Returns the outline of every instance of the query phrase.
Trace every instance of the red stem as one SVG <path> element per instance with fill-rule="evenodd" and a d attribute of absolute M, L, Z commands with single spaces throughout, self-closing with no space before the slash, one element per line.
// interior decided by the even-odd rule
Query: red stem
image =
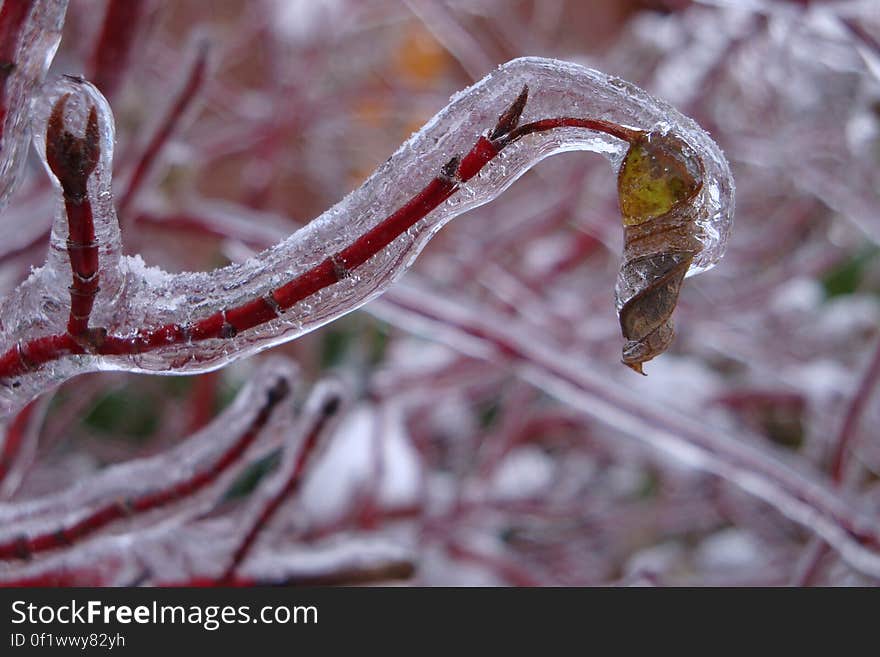
<path fill-rule="evenodd" d="M 880 380 L 880 343 L 878 343 L 872 358 L 861 380 L 858 388 L 851 402 L 835 441 L 830 470 L 833 484 L 838 488 L 843 485 L 851 446 L 858 434 L 858 428 L 872 393 Z M 820 563 L 829 551 L 829 545 L 823 541 L 813 542 L 809 548 L 804 562 L 799 569 L 796 585 L 807 586 L 812 584 L 819 572 Z"/>
<path fill-rule="evenodd" d="M 218 389 L 220 381 L 220 371 L 216 370 L 204 374 L 195 378 L 193 391 L 190 402 L 192 414 L 189 423 L 189 432 L 194 433 L 209 423 L 215 414 Z"/>
<path fill-rule="evenodd" d="M 67 331 L 69 335 L 78 338 L 86 334 L 95 297 L 99 290 L 98 248 L 91 202 L 88 195 L 88 178 L 97 166 L 101 154 L 97 110 L 93 105 L 90 109 L 83 137 L 77 137 L 65 128 L 65 110 L 70 93 L 59 98 L 53 108 L 48 121 L 46 139 L 46 161 L 61 185 L 68 222 L 67 248 L 72 272 L 72 283 L 69 289 L 71 302 Z"/>
<path fill-rule="evenodd" d="M 54 530 L 33 536 L 24 536 L 0 544 L 0 560 L 27 559 L 38 553 L 57 548 L 67 547 L 116 521 L 158 509 L 181 500 L 194 494 L 216 480 L 245 453 L 267 423 L 274 409 L 289 393 L 289 387 L 284 379 L 280 379 L 268 392 L 266 401 L 241 437 L 232 445 L 212 464 L 204 470 L 164 489 L 144 494 L 138 497 L 119 500 L 101 507 L 75 523 Z"/>
<path fill-rule="evenodd" d="M 326 400 L 319 413 L 313 418 L 304 438 L 298 449 L 293 466 L 284 484 L 267 502 L 239 545 L 219 582 L 223 583 L 234 579 L 235 572 L 251 551 L 259 534 L 270 521 L 285 500 L 293 496 L 299 488 L 307 465 L 315 453 L 315 449 L 329 421 L 336 413 L 339 407 L 340 399 L 335 395 Z"/>
<path fill-rule="evenodd" d="M 108 98 L 114 95 L 125 75 L 136 36 L 145 12 L 146 0 L 109 0 L 100 35 L 91 59 L 91 73 L 90 78 L 98 89 Z"/>
<path fill-rule="evenodd" d="M 32 7 L 31 3 L 18 1 L 4 2 L 0 12 L 0 148 L 2 148 L 2 142 L 6 117 L 8 113 L 7 94 L 7 83 L 16 67 L 15 57 L 22 31 L 27 18 Z"/>
<path fill-rule="evenodd" d="M 566 127 L 573 127 L 587 129 L 608 134 L 629 143 L 633 143 L 644 133 L 640 130 L 631 129 L 606 120 L 596 119 L 585 119 L 569 117 L 559 117 L 540 120 L 520 126 L 513 130 L 499 141 L 499 149 L 514 141 L 526 135 Z"/>
<path fill-rule="evenodd" d="M 170 108 L 145 148 L 125 189 L 118 204 L 118 214 L 123 217 L 134 199 L 147 175 L 184 114 L 194 100 L 204 81 L 206 69 L 208 48 L 206 43 L 200 43 L 195 59 L 188 73 L 186 81 L 177 96 L 176 100 Z"/>
<path fill-rule="evenodd" d="M 639 137 L 641 132 L 601 120 L 562 117 L 537 121 L 498 134 L 498 125 L 492 134 L 497 135 L 492 141 L 482 135 L 465 157 L 451 159 L 439 174 L 402 207 L 340 251 L 292 280 L 260 297 L 235 307 L 222 310 L 186 326 L 172 323 L 157 327 L 140 329 L 133 338 L 112 335 L 100 336 L 74 352 L 61 335 L 37 340 L 58 340 L 64 348 L 34 350 L 31 346 L 37 339 L 12 348 L 0 357 L 0 379 L 13 378 L 70 353 L 92 353 L 100 355 L 132 355 L 178 344 L 218 338 L 231 338 L 241 332 L 273 320 L 302 300 L 344 279 L 352 271 L 369 260 L 460 189 L 460 185 L 472 178 L 505 147 L 525 135 L 565 127 L 575 127 L 599 131 L 630 142 Z M 512 122 L 510 110 L 499 119 L 499 125 L 507 129 Z M 28 355 L 24 360 L 20 356 L 21 351 Z"/>
<path fill-rule="evenodd" d="M 86 334 L 95 298 L 99 290 L 99 249 L 95 234 L 92 207 L 88 197 L 77 200 L 65 196 L 65 206 L 68 219 L 69 234 L 67 245 L 73 279 L 70 289 L 71 304 L 67 329 L 68 333 L 73 336 Z"/>
<path fill-rule="evenodd" d="M 835 441 L 835 446 L 830 469 L 833 482 L 838 486 L 843 483 L 846 466 L 849 460 L 850 448 L 858 433 L 858 428 L 872 393 L 880 380 L 880 343 L 878 343 L 872 358 L 861 380 L 856 393 L 851 402 L 843 423 Z"/>
<path fill-rule="evenodd" d="M 1 485 L 12 468 L 20 453 L 21 446 L 27 431 L 27 428 L 37 404 L 37 400 L 27 405 L 18 413 L 10 424 L 6 433 L 5 439 L 0 450 L 0 483 Z"/>

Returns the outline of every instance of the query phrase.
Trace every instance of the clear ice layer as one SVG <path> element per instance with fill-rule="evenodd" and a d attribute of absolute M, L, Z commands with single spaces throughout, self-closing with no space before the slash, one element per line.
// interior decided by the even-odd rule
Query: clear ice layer
<path fill-rule="evenodd" d="M 13 55 L 12 68 L 4 83 L 0 84 L 0 105 L 5 111 L 0 139 L 0 212 L 4 209 L 8 201 L 21 179 L 21 170 L 26 160 L 31 124 L 31 101 L 44 78 L 60 42 L 63 23 L 67 7 L 67 0 L 35 0 L 27 10 L 27 15 L 18 34 L 19 39 Z"/>

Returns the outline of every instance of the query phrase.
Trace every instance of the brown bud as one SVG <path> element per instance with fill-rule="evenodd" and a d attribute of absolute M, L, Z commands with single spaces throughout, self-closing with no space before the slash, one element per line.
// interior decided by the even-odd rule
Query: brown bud
<path fill-rule="evenodd" d="M 73 199 L 81 199 L 85 197 L 87 180 L 96 167 L 100 157 L 100 139 L 96 107 L 91 106 L 83 137 L 77 137 L 64 127 L 64 111 L 70 94 L 65 94 L 59 98 L 54 106 L 47 125 L 46 146 L 46 156 L 48 165 L 60 182 L 66 196 Z"/>

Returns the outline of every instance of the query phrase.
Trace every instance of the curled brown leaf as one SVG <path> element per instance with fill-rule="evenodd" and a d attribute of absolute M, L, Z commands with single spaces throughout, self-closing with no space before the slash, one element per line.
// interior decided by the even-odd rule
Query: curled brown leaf
<path fill-rule="evenodd" d="M 624 255 L 617 282 L 616 291 L 621 329 L 626 342 L 623 348 L 623 363 L 643 375 L 643 364 L 668 349 L 674 336 L 672 314 L 676 306 L 681 285 L 693 259 L 703 247 L 697 236 L 696 209 L 693 201 L 702 186 L 702 165 L 686 143 L 674 136 L 653 132 L 642 134 L 632 142 L 621 166 L 618 177 L 618 195 L 624 226 Z"/>

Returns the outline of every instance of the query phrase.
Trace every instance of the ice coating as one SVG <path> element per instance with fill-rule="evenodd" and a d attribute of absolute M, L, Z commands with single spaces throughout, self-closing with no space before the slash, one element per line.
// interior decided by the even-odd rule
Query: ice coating
<path fill-rule="evenodd" d="M 286 359 L 273 359 L 259 367 L 234 402 L 215 421 L 172 450 L 150 457 L 112 466 L 62 492 L 28 502 L 0 506 L 0 583 L 22 583 L 40 577 L 58 583 L 73 575 L 81 583 L 121 585 L 145 578 L 152 583 L 184 584 L 200 578 L 225 581 L 253 577 L 276 581 L 298 577 L 320 576 L 330 570 L 337 560 L 318 559 L 296 564 L 301 541 L 291 540 L 287 524 L 273 522 L 282 506 L 295 499 L 298 486 L 310 472 L 323 444 L 335 432 L 335 420 L 349 394 L 341 381 L 327 380 L 314 387 L 294 418 L 294 406 L 290 401 L 298 369 Z M 233 478 L 258 457 L 280 447 L 283 451 L 280 464 L 242 505 L 217 509 Z M 256 435 L 247 448 L 230 453 L 249 431 Z M 207 550 L 211 558 L 190 558 Z M 242 527 L 251 529 L 242 540 Z M 227 463 L 218 473 L 216 463 Z M 345 562 L 358 555 L 348 553 Z M 371 550 L 359 555 L 369 558 Z"/>
<path fill-rule="evenodd" d="M 67 244 L 68 235 L 68 222 L 61 196 L 61 185 L 46 161 L 46 126 L 54 108 L 63 98 L 63 127 L 77 138 L 84 135 L 92 107 L 96 110 L 100 148 L 97 166 L 87 180 L 88 197 L 91 201 L 96 240 L 98 244 L 101 279 L 96 308 L 111 309 L 115 298 L 119 294 L 122 281 L 120 261 L 122 247 L 119 223 L 116 215 L 111 189 L 115 126 L 111 109 L 105 98 L 93 85 L 78 77 L 64 76 L 45 87 L 43 95 L 34 105 L 35 125 L 40 127 L 34 131 L 34 144 L 49 177 L 58 192 L 58 199 L 51 233 L 47 269 L 58 272 L 62 278 L 69 277 L 70 263 Z M 94 317 L 95 325 L 106 325 L 109 318 Z"/>
<path fill-rule="evenodd" d="M 0 388 L 0 409 L 7 413 L 53 385 L 82 372 L 104 369 L 176 374 L 206 371 L 297 337 L 362 306 L 386 290 L 408 268 L 433 235 L 454 217 L 493 200 L 531 167 L 552 154 L 584 149 L 605 155 L 617 168 L 629 144 L 615 137 L 583 128 L 565 127 L 527 135 L 509 145 L 443 203 L 360 266 L 266 322 L 239 333 L 203 340 L 169 340 L 167 345 L 145 350 L 136 346 L 138 331 L 147 327 L 188 326 L 213 315 L 227 316 L 225 311 L 259 299 L 337 254 L 401 207 L 441 173 L 452 157 L 467 154 L 527 85 L 530 96 L 520 123 L 563 116 L 605 120 L 640 130 L 674 134 L 702 158 L 704 183 L 693 204 L 703 248 L 694 260 L 688 275 L 709 269 L 723 253 L 733 210 L 733 183 L 725 159 L 711 138 L 688 118 L 629 83 L 582 66 L 541 58 L 524 58 L 511 61 L 471 87 L 455 95 L 449 104 L 397 150 L 361 187 L 295 234 L 246 262 L 207 273 L 170 274 L 147 266 L 137 257 L 115 257 L 116 221 L 107 195 L 111 150 L 102 151 L 102 162 L 89 182 L 97 223 L 102 225 L 111 243 L 102 244 L 101 279 L 120 281 L 112 301 L 104 285 L 95 305 L 92 324 L 123 340 L 131 340 L 131 353 L 100 355 L 94 350 L 74 352 L 31 371 Z M 2 315 L 9 318 L 0 335 L 0 346 L 5 352 L 16 345 L 63 329 L 69 269 L 63 256 L 53 257 L 5 300 Z M 102 127 L 102 148 L 112 142 L 112 118 L 106 103 L 95 101 Z M 52 91 L 57 96 L 67 83 L 78 87 L 81 109 L 98 94 L 90 86 L 68 80 Z M 34 134 L 45 134 L 45 107 L 51 107 L 51 94 L 37 118 Z M 64 236 L 60 213 L 52 235 Z"/>
<path fill-rule="evenodd" d="M 0 10 L 0 60 L 0 143 L 0 212 L 4 208 L 20 179 L 20 175 L 26 156 L 31 124 L 30 101 L 45 76 L 60 42 L 62 25 L 68 4 L 67 0 L 35 0 L 31 3 L 19 2 L 5 2 Z"/>
<path fill-rule="evenodd" d="M 25 502 L 0 504 L 0 561 L 34 556 L 35 548 L 24 549 L 23 542 L 57 548 L 44 538 L 65 530 L 67 542 L 85 539 L 108 529 L 136 525 L 146 516 L 146 523 L 155 523 L 163 516 L 173 515 L 177 523 L 192 518 L 208 509 L 241 471 L 257 455 L 278 447 L 278 438 L 289 429 L 293 410 L 289 399 L 299 378 L 296 366 L 285 359 L 270 359 L 256 370 L 233 404 L 211 423 L 171 450 L 156 456 L 127 462 L 107 468 L 70 488 L 55 494 Z"/>

